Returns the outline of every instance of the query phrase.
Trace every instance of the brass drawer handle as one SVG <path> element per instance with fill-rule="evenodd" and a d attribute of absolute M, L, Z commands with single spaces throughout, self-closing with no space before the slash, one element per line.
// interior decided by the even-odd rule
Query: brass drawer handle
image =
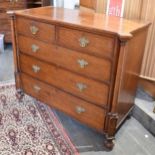
<path fill-rule="evenodd" d="M 39 49 L 39 46 L 38 46 L 34 44 L 33 43 L 31 47 L 32 51 L 32 52 L 36 53 Z"/>
<path fill-rule="evenodd" d="M 76 85 L 80 92 L 83 92 L 87 87 L 88 86 L 82 83 L 77 83 Z"/>
<path fill-rule="evenodd" d="M 37 34 L 37 33 L 39 30 L 40 29 L 35 26 L 30 26 L 30 30 L 33 35 Z"/>
<path fill-rule="evenodd" d="M 83 107 L 77 106 L 76 109 L 76 113 L 80 114 L 85 112 L 86 111 Z"/>
<path fill-rule="evenodd" d="M 81 47 L 85 47 L 88 46 L 89 42 L 90 43 L 88 39 L 84 37 L 81 37 L 79 40 L 80 45 Z"/>
<path fill-rule="evenodd" d="M 34 91 L 38 93 L 41 89 L 39 86 L 35 85 L 33 87 Z"/>
<path fill-rule="evenodd" d="M 32 69 L 34 73 L 38 73 L 41 69 L 39 66 L 35 65 L 34 66 L 33 64 Z"/>
<path fill-rule="evenodd" d="M 85 68 L 89 63 L 83 59 L 78 59 L 77 62 L 80 66 L 80 68 Z"/>

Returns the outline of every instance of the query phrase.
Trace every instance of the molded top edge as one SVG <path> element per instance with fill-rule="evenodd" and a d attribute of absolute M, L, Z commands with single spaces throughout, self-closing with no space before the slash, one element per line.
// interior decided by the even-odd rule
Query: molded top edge
<path fill-rule="evenodd" d="M 88 29 L 91 30 L 102 32 L 106 32 L 108 33 L 117 35 L 120 39 L 127 40 L 131 38 L 133 33 L 150 25 L 150 22 L 137 21 L 129 20 L 123 18 L 112 16 L 108 16 L 104 14 L 95 13 L 82 10 L 76 10 L 60 8 L 56 7 L 48 6 L 49 7 L 44 7 L 29 9 L 24 10 L 20 11 L 14 11 L 15 15 L 18 15 L 28 17 L 32 17 L 36 19 L 42 19 L 47 21 L 51 21 L 57 23 L 66 25 L 66 24 L 78 27 L 83 27 Z"/>

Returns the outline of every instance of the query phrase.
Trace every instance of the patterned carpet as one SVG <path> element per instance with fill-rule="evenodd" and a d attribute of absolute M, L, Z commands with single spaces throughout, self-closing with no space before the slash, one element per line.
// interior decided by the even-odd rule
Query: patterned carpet
<path fill-rule="evenodd" d="M 49 107 L 42 103 L 29 96 L 25 95 L 22 100 L 19 100 L 16 94 L 15 88 L 14 84 L 0 84 L 0 155 L 75 155 L 79 154 L 69 139 L 63 128 L 58 120 Z"/>

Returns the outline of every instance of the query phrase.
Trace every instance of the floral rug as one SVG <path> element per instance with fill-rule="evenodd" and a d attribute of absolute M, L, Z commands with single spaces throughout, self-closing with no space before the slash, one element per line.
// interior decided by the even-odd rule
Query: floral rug
<path fill-rule="evenodd" d="M 79 154 L 69 139 L 60 123 L 49 107 L 42 103 L 27 95 L 24 95 L 23 99 L 19 100 L 16 92 L 14 84 L 0 85 L 0 155 L 75 155 Z"/>

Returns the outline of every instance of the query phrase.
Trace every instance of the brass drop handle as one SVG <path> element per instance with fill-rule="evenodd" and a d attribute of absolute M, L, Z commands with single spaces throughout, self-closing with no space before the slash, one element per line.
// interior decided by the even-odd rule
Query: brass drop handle
<path fill-rule="evenodd" d="M 33 43 L 31 47 L 32 51 L 32 52 L 36 53 L 39 49 L 39 46 L 38 46 L 34 44 Z"/>
<path fill-rule="evenodd" d="M 41 69 L 39 66 L 35 65 L 34 66 L 33 64 L 32 69 L 34 73 L 38 73 Z"/>
<path fill-rule="evenodd" d="M 89 64 L 86 60 L 82 59 L 78 59 L 77 62 L 80 66 L 80 68 L 84 68 Z"/>
<path fill-rule="evenodd" d="M 79 40 L 80 46 L 84 48 L 84 47 L 88 46 L 89 42 L 90 43 L 88 39 L 84 37 L 81 37 Z"/>
<path fill-rule="evenodd" d="M 81 114 L 85 112 L 86 111 L 83 107 L 77 106 L 76 109 L 76 113 Z"/>
<path fill-rule="evenodd" d="M 37 33 L 39 30 L 40 29 L 35 26 L 30 26 L 30 30 L 33 35 L 37 34 Z"/>
<path fill-rule="evenodd" d="M 35 85 L 33 87 L 34 91 L 38 93 L 41 89 L 39 86 Z"/>
<path fill-rule="evenodd" d="M 87 85 L 82 83 L 77 83 L 76 85 L 80 92 L 83 92 L 87 87 Z"/>

